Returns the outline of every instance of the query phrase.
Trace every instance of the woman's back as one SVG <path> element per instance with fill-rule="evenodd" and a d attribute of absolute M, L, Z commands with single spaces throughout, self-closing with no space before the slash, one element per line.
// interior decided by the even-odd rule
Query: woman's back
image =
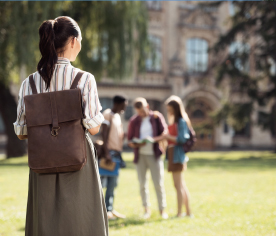
<path fill-rule="evenodd" d="M 77 87 L 81 90 L 82 98 L 82 104 L 83 110 L 85 117 L 83 120 L 83 125 L 88 129 L 92 128 L 102 123 L 104 119 L 100 111 L 102 108 L 98 98 L 98 95 L 96 83 L 94 76 L 90 72 L 85 72 L 79 82 Z M 34 80 L 36 87 L 38 93 L 42 93 L 56 91 L 65 90 L 70 89 L 70 87 L 73 82 L 75 77 L 80 70 L 71 65 L 70 61 L 66 58 L 58 57 L 57 65 L 55 65 L 53 74 L 49 88 L 47 90 L 44 80 L 37 70 L 33 75 Z M 17 120 L 14 124 L 15 132 L 18 135 L 27 135 L 26 122 L 25 115 L 24 96 L 32 94 L 32 91 L 29 82 L 29 78 L 26 78 L 22 83 L 19 93 L 18 110 L 18 115 Z"/>
<path fill-rule="evenodd" d="M 93 135 L 99 128 L 104 119 L 101 113 L 101 107 L 98 96 L 95 78 L 91 73 L 85 72 L 79 81 L 77 88 L 81 89 L 82 99 L 82 105 L 84 117 L 82 121 L 85 128 L 85 144 L 87 161 L 81 170 L 72 172 L 61 173 L 41 174 L 36 173 L 30 169 L 28 198 L 25 231 L 25 236 L 47 236 L 51 235 L 68 236 L 108 236 L 108 225 L 107 216 L 98 169 L 92 144 L 89 133 Z M 75 61 L 76 57 L 81 49 L 81 32 L 78 24 L 71 18 L 64 15 L 53 20 L 48 20 L 43 22 L 39 29 L 40 40 L 39 47 L 41 54 L 41 58 L 37 66 L 37 72 L 33 73 L 33 77 L 37 93 L 46 93 L 50 92 L 70 89 L 75 77 L 80 70 L 72 66 L 70 61 Z M 15 132 L 20 139 L 29 139 L 32 133 L 28 134 L 25 111 L 24 97 L 33 93 L 27 77 L 22 83 L 19 93 L 17 113 L 17 118 L 14 124 Z M 68 147 L 64 146 L 59 151 L 62 160 L 67 158 L 66 152 L 62 151 Z M 69 131 L 68 136 L 73 135 Z M 40 151 L 43 152 L 43 144 Z"/>

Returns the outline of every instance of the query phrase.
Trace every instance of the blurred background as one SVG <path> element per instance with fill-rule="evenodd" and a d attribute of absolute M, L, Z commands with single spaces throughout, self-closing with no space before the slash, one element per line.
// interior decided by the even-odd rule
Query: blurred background
<path fill-rule="evenodd" d="M 112 106 L 113 95 L 121 94 L 129 98 L 129 104 L 122 118 L 126 132 L 128 121 L 133 114 L 132 101 L 139 96 L 146 97 L 152 110 L 158 110 L 166 116 L 164 102 L 172 94 L 179 96 L 183 102 L 197 134 L 197 142 L 193 152 L 189 154 L 188 172 L 185 176 L 192 198 L 192 208 L 196 218 L 191 221 L 178 219 L 166 221 L 165 225 L 155 212 L 151 221 L 145 221 L 136 216 L 141 213 L 138 183 L 132 162 L 132 154 L 124 152 L 123 156 L 127 163 L 127 168 L 122 170 L 115 205 L 116 209 L 127 215 L 127 219 L 110 222 L 111 235 L 276 235 L 276 206 L 275 202 L 276 186 L 275 170 L 276 162 L 276 53 L 276 2 L 229 1 L 223 2 L 145 1 L 146 2 L 124 1 L 83 2 L 79 1 L 56 2 L 0 2 L 0 214 L 0 236 L 23 235 L 27 193 L 28 169 L 26 153 L 27 149 L 26 141 L 20 141 L 14 133 L 13 123 L 16 119 L 17 97 L 21 83 L 29 74 L 34 72 L 40 57 L 38 28 L 43 21 L 62 15 L 70 16 L 77 21 L 82 32 L 82 50 L 73 65 L 94 74 L 97 81 L 98 91 L 103 110 Z M 176 199 L 170 175 L 165 173 L 165 184 L 168 202 L 168 212 L 171 217 L 176 209 Z M 130 204 L 129 193 L 136 194 Z M 156 201 L 152 196 L 152 205 L 156 208 Z M 153 185 L 149 188 L 153 194 Z"/>
<path fill-rule="evenodd" d="M 112 105 L 112 97 L 117 94 L 124 94 L 130 101 L 123 118 L 126 131 L 129 118 L 133 115 L 132 100 L 139 96 L 145 97 L 149 102 L 151 108 L 166 113 L 163 103 L 172 93 L 182 98 L 197 133 L 198 139 L 195 150 L 240 149 L 275 149 L 276 140 L 275 135 L 276 131 L 275 78 L 276 69 L 275 62 L 275 3 L 271 2 L 172 2 L 151 1 L 143 2 L 68 2 L 1 2 L 0 7 L 1 16 L 0 43 L 0 67 L 0 148 L 8 157 L 19 156 L 25 153 L 26 143 L 18 140 L 14 133 L 12 123 L 16 118 L 16 106 L 18 91 L 22 81 L 31 73 L 35 71 L 40 55 L 38 47 L 38 28 L 44 19 L 52 19 L 60 15 L 69 15 L 79 23 L 83 35 L 82 50 L 73 65 L 93 73 L 97 81 L 100 100 L 104 110 Z"/>

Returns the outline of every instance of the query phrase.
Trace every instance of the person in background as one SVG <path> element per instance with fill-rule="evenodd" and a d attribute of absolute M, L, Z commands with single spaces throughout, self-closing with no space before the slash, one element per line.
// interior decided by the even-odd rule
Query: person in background
<path fill-rule="evenodd" d="M 167 151 L 168 159 L 168 171 L 172 173 L 174 185 L 176 189 L 177 195 L 178 208 L 177 217 L 184 217 L 182 216 L 194 217 L 191 213 L 189 196 L 189 192 L 185 182 L 184 178 L 182 178 L 182 172 L 187 169 L 187 162 L 189 159 L 185 154 L 183 147 L 183 144 L 190 138 L 189 129 L 192 129 L 191 123 L 189 118 L 185 110 L 182 102 L 180 98 L 173 95 L 167 99 L 165 103 L 167 110 L 169 124 L 168 128 L 169 132 L 153 139 L 156 141 L 160 141 L 164 139 L 168 140 L 168 147 Z M 182 205 L 184 204 L 186 208 L 186 214 L 182 214 Z"/>
<path fill-rule="evenodd" d="M 160 213 L 163 219 L 167 219 L 169 217 L 165 211 L 166 203 L 166 199 L 164 185 L 164 168 L 163 161 L 160 157 L 162 153 L 158 143 L 146 143 L 144 142 L 139 144 L 133 142 L 133 138 L 142 139 L 146 139 L 149 137 L 155 137 L 160 135 L 167 131 L 167 126 L 165 121 L 163 115 L 159 112 L 155 114 L 149 108 L 149 106 L 145 98 L 136 98 L 134 102 L 134 107 L 137 114 L 133 116 L 130 120 L 128 130 L 128 136 L 129 146 L 134 149 L 134 162 L 136 166 L 137 173 L 140 186 L 140 192 L 143 204 L 145 211 L 144 218 L 146 219 L 150 217 L 151 213 L 149 207 L 150 206 L 149 197 L 148 183 L 146 175 L 148 168 L 150 170 L 154 185 L 157 196 Z"/>
<path fill-rule="evenodd" d="M 107 162 L 116 161 L 116 159 L 122 163 L 122 159 L 121 154 L 123 146 L 124 134 L 120 114 L 124 112 L 127 104 L 127 101 L 125 97 L 116 95 L 113 99 L 113 109 L 107 109 L 102 113 L 105 119 L 102 125 L 103 146 L 105 155 L 104 156 Z M 125 218 L 125 216 L 119 213 L 113 209 L 114 197 L 114 190 L 117 185 L 118 179 L 118 175 L 114 176 L 101 176 L 102 187 L 106 187 L 105 200 L 108 218 L 113 219 L 117 217 L 121 218 Z"/>

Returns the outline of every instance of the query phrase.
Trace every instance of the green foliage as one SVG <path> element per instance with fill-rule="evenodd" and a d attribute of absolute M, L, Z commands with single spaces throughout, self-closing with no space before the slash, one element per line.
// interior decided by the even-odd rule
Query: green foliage
<path fill-rule="evenodd" d="M 252 113 L 253 107 L 253 103 L 241 103 L 241 104 L 225 102 L 220 109 L 215 111 L 211 113 L 212 118 L 215 123 L 219 123 L 223 120 L 226 120 L 228 124 L 235 128 L 236 130 L 240 130 L 245 127 L 245 126 L 249 121 L 250 123 L 250 114 Z"/>
<path fill-rule="evenodd" d="M 74 65 L 91 72 L 99 79 L 103 75 L 109 76 L 113 78 L 123 78 L 130 74 L 133 68 L 133 64 L 134 60 L 143 61 L 139 55 L 144 49 L 147 42 L 147 13 L 144 2 L 135 2 L 131 1 L 123 2 L 101 2 L 70 1 L 66 2 L 0 2 L 0 17 L 1 21 L 0 30 L 0 52 L 1 56 L 0 61 L 0 80 L 11 81 L 10 70 L 18 72 L 20 67 L 25 66 L 28 74 L 35 71 L 37 63 L 40 57 L 38 45 L 39 41 L 38 28 L 43 21 L 49 19 L 53 19 L 60 15 L 68 15 L 77 21 L 81 29 L 83 38 L 82 45 L 82 50 Z"/>
<path fill-rule="evenodd" d="M 270 101 L 276 98 L 276 46 L 275 42 L 276 36 L 276 2 L 258 2 L 233 2 L 235 9 L 235 13 L 230 20 L 232 25 L 231 29 L 225 34 L 220 36 L 218 41 L 211 50 L 216 56 L 214 63 L 217 69 L 217 84 L 220 84 L 226 77 L 230 78 L 231 92 L 233 94 L 246 95 L 252 102 L 256 101 L 260 106 L 264 106 Z M 224 104 L 223 111 L 217 111 L 218 118 L 223 114 L 224 118 L 232 116 L 233 123 L 238 123 L 243 120 L 247 120 L 253 110 L 251 103 L 251 108 L 242 112 L 244 108 L 244 104 L 238 104 L 230 105 Z M 244 45 L 250 45 L 251 49 L 247 50 L 232 52 L 229 50 L 226 57 L 219 56 L 222 52 L 226 52 L 237 39 L 237 36 L 239 36 L 240 43 Z M 261 88 L 260 83 L 266 83 L 266 89 Z M 251 66 L 246 69 L 246 63 Z M 255 73 L 250 72 L 255 69 Z M 230 103 L 231 98 L 228 102 Z"/>
<path fill-rule="evenodd" d="M 1 19 L 0 32 L 1 37 L 0 46 L 0 51 L 1 57 L 0 61 L 1 65 L 0 81 L 7 83 L 15 80 L 11 75 L 19 74 L 19 70 L 22 66 L 26 67 L 28 74 L 36 70 L 36 65 L 39 59 L 40 55 L 38 47 L 39 36 L 38 33 L 38 29 L 40 25 L 45 19 L 54 17 L 60 13 L 62 4 L 61 2 L 54 2 L 50 3 L 46 2 L 0 2 L 0 15 Z M 18 82 L 19 77 L 18 75 L 17 80 Z"/>

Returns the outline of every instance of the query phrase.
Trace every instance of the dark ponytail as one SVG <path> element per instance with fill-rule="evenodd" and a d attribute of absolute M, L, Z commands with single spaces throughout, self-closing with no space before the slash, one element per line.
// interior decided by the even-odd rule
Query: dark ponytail
<path fill-rule="evenodd" d="M 44 81 L 46 85 L 46 89 L 50 88 L 50 84 L 53 74 L 58 58 L 58 53 L 64 52 L 65 48 L 70 37 L 79 37 L 79 28 L 76 22 L 71 18 L 66 16 L 62 16 L 52 20 L 47 20 L 42 23 L 39 29 L 39 34 L 40 38 L 39 47 L 41 54 L 41 58 L 37 66 L 37 69 Z"/>

